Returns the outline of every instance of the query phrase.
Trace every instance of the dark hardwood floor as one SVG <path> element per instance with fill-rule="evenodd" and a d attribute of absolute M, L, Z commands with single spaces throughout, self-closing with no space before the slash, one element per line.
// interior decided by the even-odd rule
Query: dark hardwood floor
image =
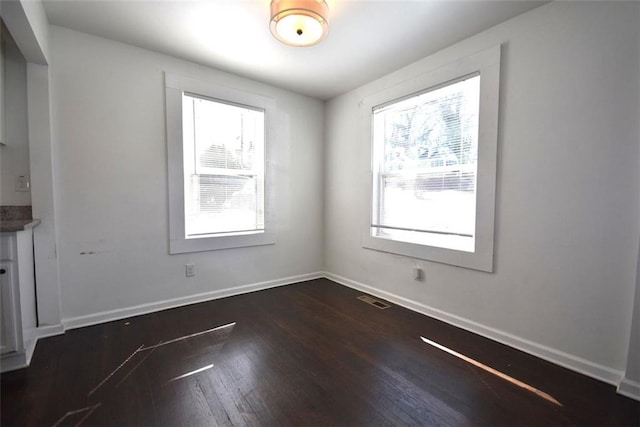
<path fill-rule="evenodd" d="M 243 425 L 316 425 L 321 426 L 434 425 L 544 425 L 640 425 L 640 403 L 616 394 L 615 388 L 494 342 L 394 305 L 383 310 L 356 299 L 362 293 L 321 279 L 84 328 L 39 341 L 30 368 L 1 375 L 1 426 L 26 425 L 156 425 L 179 426 Z M 464 356 L 466 360 L 423 341 L 421 336 Z M 483 364 L 509 377 L 501 377 L 482 368 Z"/>

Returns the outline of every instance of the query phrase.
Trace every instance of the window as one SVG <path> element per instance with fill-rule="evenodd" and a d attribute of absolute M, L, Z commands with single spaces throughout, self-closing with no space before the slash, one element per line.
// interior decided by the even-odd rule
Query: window
<path fill-rule="evenodd" d="M 185 202 L 185 238 L 198 238 L 228 233 L 233 234 L 264 231 L 264 111 L 248 107 L 233 105 L 187 93 L 183 93 L 183 135 Z"/>
<path fill-rule="evenodd" d="M 229 88 L 166 74 L 167 116 L 167 135 L 169 158 L 170 238 L 170 253 L 177 253 L 269 244 L 275 243 L 271 208 L 273 204 L 268 194 L 268 174 L 265 168 L 268 142 L 273 133 L 272 126 L 268 125 L 269 113 L 273 111 L 273 103 L 270 99 Z"/>
<path fill-rule="evenodd" d="M 368 248 L 488 271 L 493 269 L 493 216 L 494 208 L 499 68 L 499 46 L 441 68 L 367 98 L 365 105 L 368 144 L 371 148 L 371 187 L 368 219 L 363 236 L 363 245 Z"/>
<path fill-rule="evenodd" d="M 480 76 L 476 75 L 460 81 L 401 101 L 374 108 L 373 117 L 374 172 L 373 215 L 372 233 L 376 236 L 428 245 L 474 252 L 478 120 Z"/>

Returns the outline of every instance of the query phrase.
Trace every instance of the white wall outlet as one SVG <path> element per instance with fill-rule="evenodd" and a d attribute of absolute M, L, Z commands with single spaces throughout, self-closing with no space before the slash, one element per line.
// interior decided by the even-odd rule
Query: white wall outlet
<path fill-rule="evenodd" d="M 418 281 L 422 281 L 424 276 L 423 270 L 422 269 L 418 267 L 414 267 L 413 272 L 413 274 L 414 280 Z"/>
<path fill-rule="evenodd" d="M 196 265 L 191 263 L 185 265 L 185 271 L 186 277 L 192 277 L 196 275 L 195 266 Z"/>
<path fill-rule="evenodd" d="M 18 175 L 20 176 L 16 176 L 15 183 L 15 191 L 22 192 L 26 192 L 30 191 L 30 179 L 28 175 Z"/>

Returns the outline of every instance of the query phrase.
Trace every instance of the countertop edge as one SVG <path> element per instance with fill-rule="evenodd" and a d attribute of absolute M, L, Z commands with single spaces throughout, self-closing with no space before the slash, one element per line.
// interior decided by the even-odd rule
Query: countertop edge
<path fill-rule="evenodd" d="M 25 219 L 21 220 L 14 220 L 0 221 L 0 232 L 5 233 L 22 231 L 35 228 L 37 226 L 42 222 L 38 219 Z"/>

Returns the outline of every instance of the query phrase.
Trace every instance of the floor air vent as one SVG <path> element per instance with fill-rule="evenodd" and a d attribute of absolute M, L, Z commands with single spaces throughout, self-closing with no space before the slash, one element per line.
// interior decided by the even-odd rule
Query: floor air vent
<path fill-rule="evenodd" d="M 356 298 L 358 299 L 369 304 L 381 309 L 386 309 L 390 307 L 390 305 L 381 301 L 377 300 L 374 298 L 370 296 L 366 295 L 363 295 Z"/>

